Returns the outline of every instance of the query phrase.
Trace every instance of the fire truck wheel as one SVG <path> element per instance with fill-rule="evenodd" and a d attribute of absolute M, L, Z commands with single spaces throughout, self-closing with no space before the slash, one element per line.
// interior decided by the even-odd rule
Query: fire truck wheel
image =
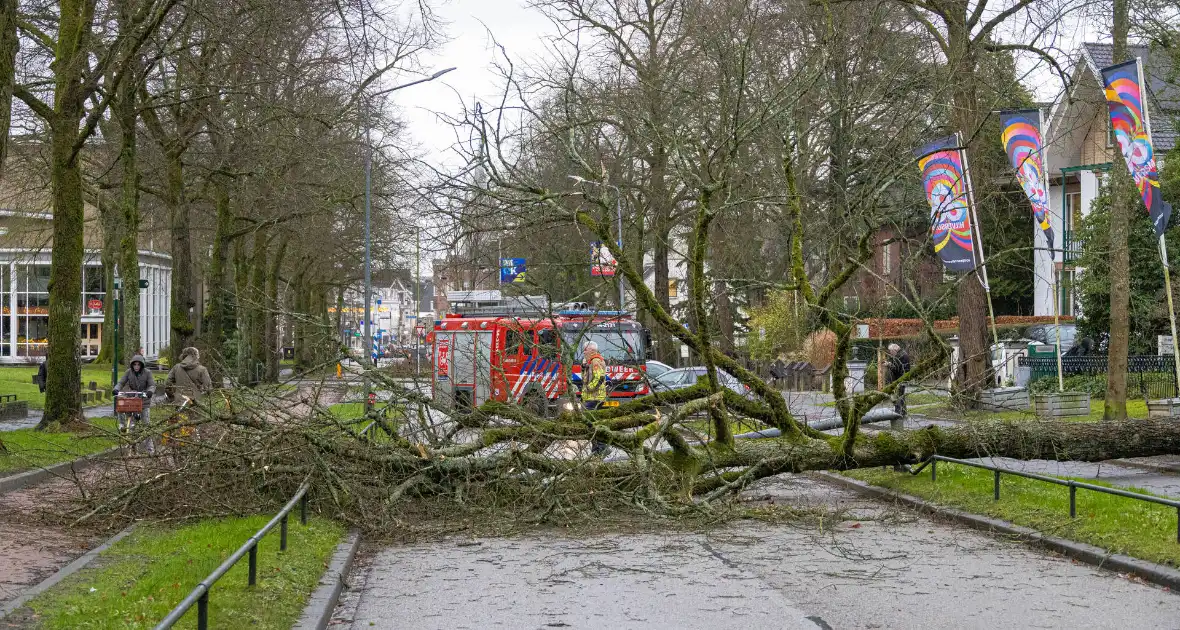
<path fill-rule="evenodd" d="M 523 402 L 525 407 L 531 412 L 541 417 L 547 417 L 548 406 L 546 401 L 542 395 L 536 389 L 526 394 Z"/>

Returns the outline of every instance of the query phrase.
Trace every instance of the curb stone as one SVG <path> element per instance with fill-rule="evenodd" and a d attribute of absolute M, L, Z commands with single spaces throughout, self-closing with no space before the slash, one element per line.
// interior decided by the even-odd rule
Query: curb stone
<path fill-rule="evenodd" d="M 1108 462 L 1122 466 L 1155 472 L 1164 473 L 1180 473 L 1180 464 L 1172 463 L 1155 463 L 1135 461 L 1124 459 L 1115 459 Z"/>
<path fill-rule="evenodd" d="M 67 577 L 84 568 L 100 554 L 131 533 L 137 524 L 133 523 L 97 547 L 87 552 L 41 582 L 27 589 L 16 598 L 0 608 L 0 619 L 20 608 L 31 599 L 51 588 Z"/>
<path fill-rule="evenodd" d="M 324 630 L 330 622 L 344 587 L 344 578 L 349 572 L 360 543 L 360 533 L 354 530 L 348 533 L 338 545 L 332 556 L 328 567 L 321 577 L 318 586 L 311 596 L 293 630 Z"/>
<path fill-rule="evenodd" d="M 0 478 L 0 494 L 22 489 L 38 483 L 52 476 L 62 476 L 71 471 L 78 472 L 90 467 L 105 457 L 118 452 L 118 447 L 89 455 L 74 460 L 63 462 L 46 467 L 32 470 L 5 477 Z"/>
<path fill-rule="evenodd" d="M 988 532 L 998 532 L 1012 535 L 1024 542 L 1036 545 L 1100 568 L 1122 573 L 1133 574 L 1147 582 L 1174 590 L 1180 590 L 1180 570 L 1163 565 L 1120 554 L 1112 554 L 1102 548 L 1085 543 L 1046 535 L 1035 530 L 997 519 L 934 504 L 923 499 L 828 472 L 816 472 L 817 476 L 868 496 L 891 500 L 923 512 Z"/>

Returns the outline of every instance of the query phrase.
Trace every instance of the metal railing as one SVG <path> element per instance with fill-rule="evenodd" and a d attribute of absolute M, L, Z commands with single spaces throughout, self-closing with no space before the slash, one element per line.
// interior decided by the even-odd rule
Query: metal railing
<path fill-rule="evenodd" d="M 1128 395 L 1147 400 L 1174 398 L 1177 394 L 1173 357 L 1169 355 L 1128 356 L 1127 375 L 1127 383 Z M 1062 370 L 1065 377 L 1080 375 L 1094 375 L 1105 376 L 1108 372 L 1108 356 L 1062 356 Z M 1018 365 L 1029 369 L 1029 384 L 1044 378 L 1057 379 L 1057 363 L 1054 357 L 1033 357 L 1021 356 Z"/>
<path fill-rule="evenodd" d="M 1061 486 L 1069 487 L 1069 509 L 1071 518 L 1076 518 L 1076 492 L 1078 488 L 1172 507 L 1177 510 L 1177 542 L 1180 543 L 1180 501 L 1091 484 L 993 466 L 977 462 L 933 455 L 915 469 L 908 469 L 911 475 L 917 475 L 929 465 L 931 472 L 931 482 L 937 482 L 937 462 L 941 461 L 994 471 L 994 500 L 1000 500 L 1001 474 L 1007 474 Z"/>
<path fill-rule="evenodd" d="M 1078 260 L 1081 256 L 1084 244 L 1080 236 L 1076 231 L 1066 230 L 1063 235 L 1062 245 L 1063 255 L 1063 263 L 1070 264 Z"/>
<path fill-rule="evenodd" d="M 310 486 L 310 480 L 305 480 L 292 498 L 275 517 L 251 537 L 204 580 L 161 621 L 156 625 L 155 630 L 167 630 L 180 620 L 189 609 L 196 603 L 198 613 L 197 626 L 198 630 L 208 630 L 208 609 L 210 588 L 244 556 L 248 554 L 249 560 L 248 585 L 253 586 L 257 584 L 257 551 L 260 540 L 276 526 L 280 525 L 280 551 L 287 551 L 288 516 L 296 504 L 300 504 L 300 520 L 303 525 L 307 525 L 307 492 Z"/>

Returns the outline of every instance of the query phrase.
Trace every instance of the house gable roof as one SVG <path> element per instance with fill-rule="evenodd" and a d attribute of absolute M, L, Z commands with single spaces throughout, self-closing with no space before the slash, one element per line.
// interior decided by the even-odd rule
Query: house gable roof
<path fill-rule="evenodd" d="M 1150 47 L 1141 45 L 1128 46 L 1128 57 L 1139 57 L 1142 61 L 1145 81 L 1148 85 L 1148 100 L 1153 144 L 1157 154 L 1165 153 L 1175 147 L 1177 142 L 1177 133 L 1174 119 L 1180 112 L 1180 87 L 1175 82 L 1177 77 L 1174 73 L 1171 55 L 1161 52 L 1152 53 Z M 1113 64 L 1113 45 L 1104 43 L 1088 43 L 1082 44 L 1082 54 L 1097 81 L 1101 81 L 1100 69 Z"/>

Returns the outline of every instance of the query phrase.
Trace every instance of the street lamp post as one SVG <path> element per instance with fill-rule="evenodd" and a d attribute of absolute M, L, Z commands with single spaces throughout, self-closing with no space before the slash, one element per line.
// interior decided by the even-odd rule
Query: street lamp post
<path fill-rule="evenodd" d="M 575 175 L 568 175 L 569 178 L 581 184 L 601 186 L 613 189 L 616 193 L 616 209 L 617 229 L 618 237 L 617 244 L 621 252 L 623 245 L 622 239 L 623 229 L 623 225 L 621 203 L 621 191 L 617 186 L 610 184 L 592 181 Z M 618 303 L 620 312 L 625 309 L 625 295 L 624 280 L 622 276 L 618 274 L 617 265 L 616 267 L 616 276 L 618 280 Z"/>
<path fill-rule="evenodd" d="M 366 367 L 371 369 L 376 358 L 373 354 L 373 342 L 371 334 L 371 296 L 372 292 L 371 275 L 371 175 L 372 147 L 368 105 L 362 105 L 364 109 L 364 118 L 366 153 L 364 163 L 365 183 L 364 270 L 365 287 L 364 292 L 364 338 L 368 348 L 365 355 L 371 357 Z M 388 93 L 437 79 L 457 68 L 451 67 L 436 72 L 428 77 L 380 91 L 376 94 Z M 363 380 L 364 408 L 367 413 L 371 408 L 370 398 L 371 390 L 369 375 L 366 368 Z"/>
<path fill-rule="evenodd" d="M 116 264 L 113 274 L 113 328 L 112 379 L 111 386 L 113 391 L 119 381 L 118 371 L 120 363 L 120 356 L 119 339 L 120 335 L 121 303 L 122 281 Z"/>

